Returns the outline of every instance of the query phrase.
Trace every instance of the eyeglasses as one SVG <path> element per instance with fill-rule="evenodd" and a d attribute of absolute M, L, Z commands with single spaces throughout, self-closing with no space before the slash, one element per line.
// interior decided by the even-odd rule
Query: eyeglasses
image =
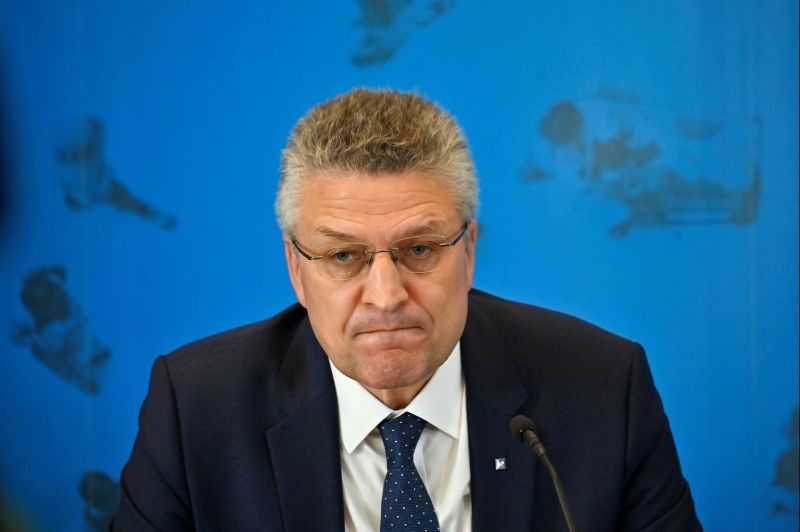
<path fill-rule="evenodd" d="M 291 240 L 296 250 L 309 261 L 316 261 L 318 271 L 322 276 L 332 280 L 347 280 L 358 276 L 365 267 L 371 264 L 377 253 L 389 253 L 393 261 L 402 265 L 409 271 L 419 274 L 435 271 L 440 265 L 445 249 L 456 245 L 463 237 L 470 225 L 467 220 L 454 238 L 449 240 L 441 235 L 424 235 L 407 237 L 391 242 L 387 249 L 372 249 L 366 244 L 358 243 L 344 244 L 328 251 L 324 255 L 315 256 L 303 250 L 293 236 Z"/>

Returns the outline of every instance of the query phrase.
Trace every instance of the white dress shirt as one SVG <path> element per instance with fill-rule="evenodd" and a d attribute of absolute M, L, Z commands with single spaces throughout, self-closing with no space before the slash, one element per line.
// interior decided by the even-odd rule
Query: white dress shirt
<path fill-rule="evenodd" d="M 395 411 L 383 404 L 360 384 L 342 373 L 331 364 L 337 394 L 341 437 L 340 445 L 345 527 L 347 531 L 369 532 L 379 530 L 382 493 L 387 466 L 383 442 L 377 427 L 382 420 L 410 412 L 429 423 L 421 435 L 414 454 L 414 463 L 431 498 L 442 531 L 471 531 L 471 504 L 469 454 L 466 411 L 465 384 L 461 369 L 460 343 L 456 345 L 450 356 L 437 370 L 426 385 L 405 409 Z"/>

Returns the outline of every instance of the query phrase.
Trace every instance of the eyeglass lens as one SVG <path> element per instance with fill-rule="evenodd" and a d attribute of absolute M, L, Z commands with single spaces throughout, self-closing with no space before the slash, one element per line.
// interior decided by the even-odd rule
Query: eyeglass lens
<path fill-rule="evenodd" d="M 385 250 L 371 250 L 368 246 L 361 244 L 348 245 L 331 250 L 321 259 L 317 261 L 320 273 L 324 276 L 332 279 L 341 280 L 349 279 L 357 276 L 366 265 L 371 263 L 377 253 L 387 252 L 391 255 L 392 259 L 414 273 L 427 273 L 435 270 L 439 264 L 444 248 L 439 245 L 445 242 L 445 237 L 438 235 L 421 236 L 405 238 L 391 243 L 389 248 Z"/>

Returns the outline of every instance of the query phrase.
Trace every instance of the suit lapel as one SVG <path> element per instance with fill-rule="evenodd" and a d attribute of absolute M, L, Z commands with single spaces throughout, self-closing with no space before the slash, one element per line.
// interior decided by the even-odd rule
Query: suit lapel
<path fill-rule="evenodd" d="M 265 406 L 273 415 L 273 423 L 265 432 L 273 468 L 285 527 L 289 531 L 320 530 L 343 532 L 344 524 L 339 448 L 340 443 L 336 395 L 327 358 L 316 340 L 307 319 L 300 326 L 276 382 L 272 403 Z M 529 530 L 534 492 L 535 460 L 533 454 L 511 436 L 507 423 L 528 398 L 509 356 L 502 332 L 497 330 L 490 318 L 471 298 L 466 327 L 461 340 L 462 364 L 467 386 L 467 414 L 469 435 L 473 530 Z M 496 469 L 495 459 L 505 459 L 506 469 Z"/>
<path fill-rule="evenodd" d="M 466 327 L 461 342 L 462 362 L 467 388 L 467 412 L 469 437 L 473 525 L 474 531 L 493 530 L 529 530 L 534 491 L 535 456 L 512 437 L 507 423 L 527 399 L 527 394 L 522 386 L 511 361 L 501 332 L 496 330 L 489 317 L 471 299 Z M 505 469 L 495 463 L 496 459 L 505 460 Z"/>
<path fill-rule="evenodd" d="M 279 374 L 273 396 L 274 405 L 268 405 L 280 420 L 265 431 L 285 527 L 287 531 L 321 530 L 342 531 L 344 522 L 339 449 L 339 428 L 336 396 L 327 358 L 315 338 L 306 319 L 299 328 Z"/>

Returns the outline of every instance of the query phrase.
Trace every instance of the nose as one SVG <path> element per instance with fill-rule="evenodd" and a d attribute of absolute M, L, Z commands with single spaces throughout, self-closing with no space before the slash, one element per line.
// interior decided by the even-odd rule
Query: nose
<path fill-rule="evenodd" d="M 373 256 L 371 265 L 367 266 L 367 270 L 362 294 L 362 301 L 383 311 L 390 312 L 400 307 L 407 301 L 409 296 L 403 281 L 403 276 L 391 254 L 387 253 L 377 253 Z"/>

